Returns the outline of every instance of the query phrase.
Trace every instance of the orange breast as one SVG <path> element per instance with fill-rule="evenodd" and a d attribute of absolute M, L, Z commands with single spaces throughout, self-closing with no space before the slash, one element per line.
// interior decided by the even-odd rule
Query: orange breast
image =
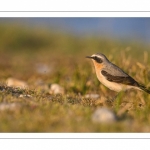
<path fill-rule="evenodd" d="M 102 69 L 104 65 L 96 62 L 94 60 L 93 62 L 96 70 L 101 70 Z"/>
<path fill-rule="evenodd" d="M 96 73 L 97 76 L 99 80 L 101 80 L 100 69 L 101 71 L 104 66 L 103 64 L 95 63 L 97 62 L 93 61 Z"/>

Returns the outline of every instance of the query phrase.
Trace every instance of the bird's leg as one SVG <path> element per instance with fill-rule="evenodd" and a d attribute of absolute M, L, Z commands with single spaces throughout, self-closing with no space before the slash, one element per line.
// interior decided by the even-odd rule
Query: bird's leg
<path fill-rule="evenodd" d="M 117 112 L 119 109 L 119 107 L 121 103 L 121 101 L 125 93 L 125 91 L 122 91 L 120 92 L 116 95 L 114 101 L 115 99 L 115 105 L 114 103 L 115 109 Z"/>
<path fill-rule="evenodd" d="M 119 95 L 119 93 L 118 93 L 112 98 L 107 100 L 107 101 L 112 102 L 114 102 Z"/>
<path fill-rule="evenodd" d="M 111 101 L 114 102 L 117 98 L 119 95 L 119 93 L 117 93 L 112 99 Z"/>
<path fill-rule="evenodd" d="M 120 101 L 120 98 L 121 100 L 125 92 L 123 91 L 122 91 L 118 93 L 111 99 L 109 99 L 106 101 L 113 103 L 115 101 Z"/>
<path fill-rule="evenodd" d="M 123 96 L 126 92 L 127 91 L 122 91 L 118 93 L 117 92 L 116 96 L 113 96 L 115 97 L 111 100 L 113 101 L 118 99 L 119 97 L 119 99 L 123 97 Z"/>

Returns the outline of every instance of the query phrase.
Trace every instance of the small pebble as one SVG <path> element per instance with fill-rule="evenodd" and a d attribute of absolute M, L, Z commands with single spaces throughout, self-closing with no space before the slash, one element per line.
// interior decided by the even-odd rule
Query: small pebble
<path fill-rule="evenodd" d="M 106 108 L 97 108 L 93 114 L 92 116 L 92 120 L 93 122 L 102 123 L 111 123 L 116 121 L 116 117 L 114 113 L 110 110 Z"/>
<path fill-rule="evenodd" d="M 28 86 L 27 83 L 21 80 L 13 78 L 8 78 L 6 81 L 7 86 L 19 88 L 25 89 L 29 87 Z"/>
<path fill-rule="evenodd" d="M 18 97 L 23 98 L 32 98 L 32 96 L 30 95 L 22 94 Z"/>
<path fill-rule="evenodd" d="M 49 92 L 51 94 L 64 94 L 64 88 L 58 84 L 54 83 L 55 84 L 51 84 Z"/>
<path fill-rule="evenodd" d="M 85 98 L 97 99 L 100 98 L 100 95 L 98 94 L 87 94 L 86 93 Z"/>

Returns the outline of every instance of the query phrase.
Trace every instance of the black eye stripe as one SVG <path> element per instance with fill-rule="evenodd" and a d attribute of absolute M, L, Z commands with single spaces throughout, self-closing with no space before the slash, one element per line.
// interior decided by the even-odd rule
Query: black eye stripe
<path fill-rule="evenodd" d="M 95 56 L 94 59 L 97 63 L 102 63 L 103 62 L 101 58 Z"/>

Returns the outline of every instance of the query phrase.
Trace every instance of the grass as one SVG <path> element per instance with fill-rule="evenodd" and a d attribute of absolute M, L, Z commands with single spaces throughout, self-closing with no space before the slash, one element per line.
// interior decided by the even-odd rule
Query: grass
<path fill-rule="evenodd" d="M 141 91 L 132 90 L 120 95 L 115 101 L 110 101 L 117 93 L 111 91 L 105 87 L 97 80 L 92 62 L 84 57 L 99 52 L 104 53 L 112 62 L 119 66 L 138 81 L 150 88 L 150 62 L 148 57 L 150 54 L 149 49 L 150 47 L 138 42 L 119 41 L 100 37 L 89 36 L 89 37 L 78 37 L 61 32 L 55 33 L 46 29 L 29 28 L 17 25 L 13 25 L 13 28 L 8 25 L 0 25 L 0 38 L 2 39 L 0 43 L 0 101 L 0 132 L 150 132 L 150 95 L 147 94 Z M 92 122 L 91 116 L 98 107 L 105 107 L 113 110 L 119 119 L 117 122 L 110 124 L 102 124 Z M 8 77 L 13 77 L 24 81 L 29 85 L 29 89 L 20 89 L 6 86 L 5 82 Z M 49 94 L 48 90 L 43 87 L 48 86 L 53 83 L 57 83 L 65 88 L 65 94 L 61 95 Z M 40 64 L 48 66 L 49 71 L 43 73 L 39 73 L 36 66 Z M 96 100 L 94 99 L 86 98 L 86 94 L 99 94 L 100 98 Z M 40 80 L 43 84 L 37 84 Z"/>

